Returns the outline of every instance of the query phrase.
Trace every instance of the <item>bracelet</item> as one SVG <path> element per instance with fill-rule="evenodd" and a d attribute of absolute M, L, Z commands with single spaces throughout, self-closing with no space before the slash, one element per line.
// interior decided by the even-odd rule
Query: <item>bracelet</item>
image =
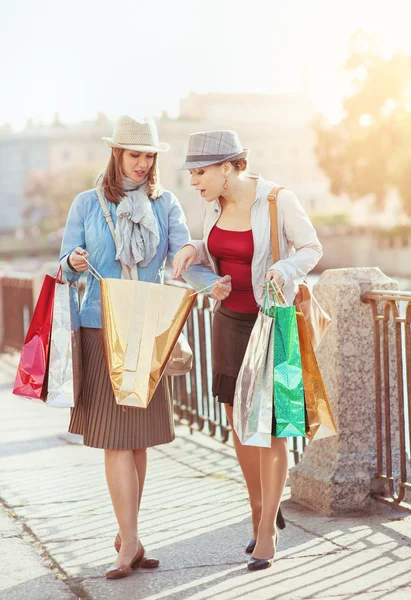
<path fill-rule="evenodd" d="M 67 263 L 70 269 L 75 272 L 77 273 L 78 272 L 72 265 L 70 261 L 70 255 L 68 255 L 67 259 Z"/>

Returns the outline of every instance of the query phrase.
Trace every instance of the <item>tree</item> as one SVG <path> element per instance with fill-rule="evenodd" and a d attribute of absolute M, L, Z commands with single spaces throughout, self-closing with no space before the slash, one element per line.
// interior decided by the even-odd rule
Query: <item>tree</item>
<path fill-rule="evenodd" d="M 95 176 L 90 168 L 77 167 L 63 172 L 48 173 L 42 172 L 31 172 L 27 180 L 24 192 L 26 203 L 23 214 L 26 224 L 30 226 L 37 225 L 43 233 L 54 232 L 64 226 L 71 203 L 77 194 L 84 190 L 94 187 L 95 183 Z"/>
<path fill-rule="evenodd" d="M 395 188 L 401 197 L 404 211 L 411 216 L 411 56 L 397 51 L 386 57 L 382 51 L 381 39 L 375 34 L 368 34 L 358 30 L 350 39 L 345 71 L 351 91 L 343 100 L 343 117 L 339 123 L 331 126 L 321 121 L 316 122 L 317 144 L 316 151 L 320 166 L 330 179 L 332 192 L 338 195 L 346 192 L 353 200 L 372 194 L 375 198 L 375 207 L 383 207 L 388 192 Z"/>

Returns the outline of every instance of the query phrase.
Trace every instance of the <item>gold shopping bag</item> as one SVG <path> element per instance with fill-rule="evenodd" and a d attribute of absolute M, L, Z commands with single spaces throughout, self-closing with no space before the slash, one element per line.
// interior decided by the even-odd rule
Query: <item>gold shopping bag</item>
<path fill-rule="evenodd" d="M 170 356 L 198 294 L 184 288 L 125 279 L 102 279 L 100 281 L 104 349 L 110 378 L 117 403 L 121 405 L 146 408 L 151 400 L 165 369 Z"/>
<path fill-rule="evenodd" d="M 302 313 L 297 312 L 297 320 L 303 376 L 303 380 L 305 403 L 307 415 L 307 423 L 308 429 L 306 433 L 306 437 L 311 440 L 320 439 L 331 436 L 336 435 L 336 428 L 327 394 L 315 354 L 306 322 Z"/>

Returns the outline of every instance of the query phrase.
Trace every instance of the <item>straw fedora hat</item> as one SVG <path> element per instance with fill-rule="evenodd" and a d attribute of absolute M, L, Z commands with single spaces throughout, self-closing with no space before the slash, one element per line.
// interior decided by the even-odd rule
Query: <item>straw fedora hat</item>
<path fill-rule="evenodd" d="M 143 152 L 148 152 L 152 153 L 165 152 L 169 150 L 169 144 L 159 141 L 158 133 L 155 121 L 152 117 L 142 117 L 135 119 L 129 116 L 124 115 L 119 117 L 115 125 L 112 137 L 103 137 L 102 139 L 108 147 L 114 148 L 118 148 Z"/>
<path fill-rule="evenodd" d="M 214 130 L 194 133 L 189 136 L 189 143 L 186 157 L 186 161 L 180 170 L 189 169 L 196 169 L 225 162 L 247 157 L 248 153 L 248 149 L 244 149 L 236 132 L 228 130 Z"/>

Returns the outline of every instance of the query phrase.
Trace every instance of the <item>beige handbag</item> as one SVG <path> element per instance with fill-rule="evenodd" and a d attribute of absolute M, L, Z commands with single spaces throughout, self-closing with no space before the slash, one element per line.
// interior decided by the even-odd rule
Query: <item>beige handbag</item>
<path fill-rule="evenodd" d="M 308 287 L 306 279 L 299 286 L 294 303 L 298 311 L 303 314 L 309 333 L 314 350 L 317 348 L 326 330 L 331 322 L 331 318 L 322 308 Z M 271 238 L 272 246 L 272 257 L 274 265 L 280 259 L 277 210 L 277 197 L 280 190 L 284 189 L 284 187 L 276 186 L 271 191 L 268 198 L 270 205 Z"/>
<path fill-rule="evenodd" d="M 184 335 L 180 334 L 173 349 L 169 360 L 165 369 L 164 374 L 168 376 L 175 376 L 184 375 L 190 371 L 193 365 L 193 354 L 189 344 Z M 102 211 L 115 242 L 115 231 L 110 211 L 109 211 L 101 190 L 98 186 L 96 190 Z M 122 268 L 125 278 L 129 278 L 127 266 L 121 263 Z M 137 269 L 135 271 L 137 274 Z"/>

